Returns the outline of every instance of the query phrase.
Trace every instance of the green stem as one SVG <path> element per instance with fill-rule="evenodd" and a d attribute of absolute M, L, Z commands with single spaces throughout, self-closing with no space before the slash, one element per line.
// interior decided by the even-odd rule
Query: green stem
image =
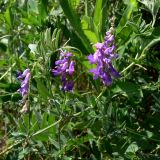
<path fill-rule="evenodd" d="M 98 96 L 97 95 L 96 101 L 100 98 L 107 89 L 107 88 L 106 86 Z"/>
<path fill-rule="evenodd" d="M 133 62 L 122 71 L 119 73 L 122 74 L 123 73 L 130 68 L 136 63 Z"/>
<path fill-rule="evenodd" d="M 131 133 L 138 136 L 142 137 L 146 137 L 145 138 L 156 142 L 160 142 L 160 140 L 158 139 L 153 138 L 149 138 L 145 135 L 142 135 L 127 127 L 126 126 L 126 130 Z"/>
<path fill-rule="evenodd" d="M 11 70 L 16 64 L 16 63 L 17 62 L 13 63 L 11 67 L 0 77 L 0 80 L 2 80 Z M 24 53 L 18 58 L 22 58 L 24 56 L 25 52 Z"/>
<path fill-rule="evenodd" d="M 12 145 L 3 150 L 2 151 L 1 153 L 0 151 L 0 155 L 3 155 L 10 150 L 16 146 L 20 144 L 24 141 L 24 139 L 16 142 Z"/>
<path fill-rule="evenodd" d="M 38 135 L 44 132 L 53 127 L 62 121 L 62 118 L 59 119 L 59 120 L 45 128 L 38 131 L 30 136 L 31 137 L 37 136 Z"/>

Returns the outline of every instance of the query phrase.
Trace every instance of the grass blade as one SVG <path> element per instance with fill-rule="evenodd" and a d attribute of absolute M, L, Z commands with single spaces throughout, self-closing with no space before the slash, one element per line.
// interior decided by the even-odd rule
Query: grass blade
<path fill-rule="evenodd" d="M 70 23 L 75 31 L 76 35 L 80 38 L 84 46 L 89 53 L 91 53 L 93 50 L 91 46 L 89 41 L 85 35 L 81 27 L 81 25 L 80 20 L 78 16 L 74 10 L 71 4 L 68 0 L 61 0 L 59 1 L 62 8 L 64 12 L 64 13 L 67 17 L 70 22 Z"/>

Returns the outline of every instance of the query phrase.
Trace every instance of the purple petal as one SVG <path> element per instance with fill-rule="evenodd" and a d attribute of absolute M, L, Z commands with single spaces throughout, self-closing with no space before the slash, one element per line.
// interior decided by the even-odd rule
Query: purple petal
<path fill-rule="evenodd" d="M 87 58 L 90 62 L 90 64 L 94 64 L 95 62 L 94 57 L 91 53 L 88 57 L 87 55 Z"/>
<path fill-rule="evenodd" d="M 62 71 L 59 69 L 60 70 L 56 69 L 58 70 L 53 69 L 51 70 L 54 75 L 56 76 L 60 74 L 61 74 Z"/>
<path fill-rule="evenodd" d="M 99 43 L 99 42 L 95 44 L 96 49 L 98 49 L 103 48 L 101 47 L 105 44 L 101 43 Z"/>
<path fill-rule="evenodd" d="M 24 73 L 23 77 L 26 73 L 25 79 L 21 82 L 21 88 L 17 90 L 17 91 L 21 93 L 22 96 L 26 95 L 27 94 L 28 94 L 29 87 L 29 83 L 30 77 L 31 76 L 30 72 L 29 72 L 25 70 L 27 72 L 22 72 Z"/>
<path fill-rule="evenodd" d="M 104 85 L 108 86 L 112 84 L 112 80 L 110 75 L 108 73 L 104 73 L 102 77 L 101 77 Z"/>
<path fill-rule="evenodd" d="M 116 53 L 112 54 L 115 56 L 112 56 L 116 59 L 120 56 Z"/>
<path fill-rule="evenodd" d="M 114 76 L 116 78 L 120 77 L 120 74 L 116 71 L 112 65 L 113 64 L 109 64 L 109 70 L 112 76 Z"/>
<path fill-rule="evenodd" d="M 115 38 L 114 39 L 114 35 L 112 35 L 106 40 L 109 42 L 113 42 Z"/>
<path fill-rule="evenodd" d="M 72 75 L 74 72 L 74 62 L 72 60 L 71 63 L 70 63 L 68 71 L 69 75 Z"/>
<path fill-rule="evenodd" d="M 71 57 L 72 55 L 72 53 L 67 53 L 66 52 L 65 57 Z"/>
<path fill-rule="evenodd" d="M 59 65 L 64 63 L 67 62 L 67 59 L 62 59 L 64 60 L 59 60 L 55 61 L 55 65 Z"/>
<path fill-rule="evenodd" d="M 108 30 L 106 33 L 106 36 L 110 36 L 111 34 L 110 30 L 109 32 Z"/>
<path fill-rule="evenodd" d="M 61 80 L 64 85 L 66 82 L 66 74 L 64 73 L 62 73 Z"/>
<path fill-rule="evenodd" d="M 105 39 L 105 44 L 108 46 L 109 45 L 114 41 L 115 37 L 112 35 L 108 35 L 110 36 L 106 36 Z"/>
<path fill-rule="evenodd" d="M 18 77 L 22 75 L 22 72 L 18 71 L 16 71 L 16 77 L 19 79 Z"/>
<path fill-rule="evenodd" d="M 23 81 L 22 80 L 21 86 L 25 85 L 25 84 L 29 83 L 30 75 L 30 73 L 28 73 Z"/>
<path fill-rule="evenodd" d="M 91 69 L 90 72 L 94 74 L 94 75 L 93 79 L 96 80 L 99 76 L 99 70 L 98 72 L 97 68 L 93 68 L 95 69 Z"/>
<path fill-rule="evenodd" d="M 103 62 L 105 62 L 105 64 L 107 64 L 111 62 L 111 59 L 109 58 L 105 58 L 104 57 Z"/>
<path fill-rule="evenodd" d="M 114 50 L 115 49 L 115 45 L 112 45 L 112 47 L 105 48 L 107 49 L 103 52 L 106 54 L 107 55 L 111 54 Z"/>
<path fill-rule="evenodd" d="M 68 67 L 68 62 L 65 62 L 61 67 L 62 72 L 63 71 L 67 71 L 66 70 Z"/>
<path fill-rule="evenodd" d="M 94 53 L 93 57 L 94 55 L 94 59 L 95 63 L 99 61 L 101 61 L 102 57 L 102 52 L 99 50 L 98 50 Z"/>
<path fill-rule="evenodd" d="M 22 96 L 22 97 L 28 93 L 28 88 L 21 88 L 17 90 Z"/>
<path fill-rule="evenodd" d="M 69 81 L 68 83 L 67 81 L 63 87 L 63 90 L 66 91 L 72 91 L 74 86 L 74 82 L 73 81 Z"/>
<path fill-rule="evenodd" d="M 27 70 L 23 70 L 25 71 L 16 78 L 21 79 L 24 78 L 29 72 L 30 74 L 30 69 L 25 69 Z"/>
<path fill-rule="evenodd" d="M 72 53 L 68 52 L 69 53 L 62 52 L 59 54 L 63 57 L 71 57 L 72 55 Z"/>

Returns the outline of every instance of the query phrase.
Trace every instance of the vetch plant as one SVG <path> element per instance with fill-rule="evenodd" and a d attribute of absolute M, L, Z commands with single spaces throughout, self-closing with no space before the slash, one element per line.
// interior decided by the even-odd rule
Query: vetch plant
<path fill-rule="evenodd" d="M 19 74 L 19 76 L 17 78 L 22 80 L 20 89 L 18 89 L 18 91 L 22 96 L 23 97 L 28 94 L 29 89 L 29 85 L 30 75 L 31 77 L 30 69 L 28 69 L 24 70 L 25 71 L 21 74 Z"/>
<path fill-rule="evenodd" d="M 60 75 L 61 75 L 62 89 L 64 91 L 72 91 L 74 86 L 74 83 L 72 79 L 71 81 L 71 78 L 75 70 L 75 63 L 72 59 L 72 53 L 66 52 L 68 53 L 62 52 L 60 54 L 61 58 L 55 62 L 56 67 L 54 68 L 56 69 L 52 69 L 52 72 L 55 76 Z"/>
<path fill-rule="evenodd" d="M 95 53 L 93 55 L 91 54 L 87 57 L 90 62 L 90 64 L 96 64 L 97 67 L 90 70 L 90 72 L 94 74 L 94 78 L 92 79 L 96 80 L 97 78 L 101 78 L 103 84 L 107 86 L 112 84 L 112 79 L 111 77 L 117 78 L 121 76 L 120 75 L 113 66 L 112 64 L 112 60 L 117 58 L 118 56 L 119 55 L 115 53 L 115 47 L 114 40 L 115 38 L 113 34 L 112 36 L 112 30 L 110 29 L 107 33 L 106 31 L 105 41 L 103 43 L 99 43 L 95 44 L 96 49 L 97 49 Z"/>
<path fill-rule="evenodd" d="M 160 41 L 159 25 L 160 7 L 159 0 L 152 0 L 154 5 L 150 6 L 149 0 L 136 0 L 108 1 L 104 0 L 76 1 L 70 0 L 48 1 L 40 1 L 8 1 L 2 4 L 0 19 L 2 23 L 0 27 L 1 36 L 0 37 L 0 67 L 1 65 L 0 75 L 0 159 L 26 159 L 30 160 L 49 159 L 121 159 L 160 159 L 159 119 L 160 107 L 159 97 L 160 67 L 159 45 Z M 30 66 L 30 70 L 26 68 L 15 77 L 13 77 L 16 70 L 19 70 L 25 66 Z M 122 77 L 113 85 L 108 87 L 118 76 Z M 99 80 L 103 86 L 99 88 L 99 82 L 94 83 L 95 79 Z M 105 28 L 111 28 L 110 30 L 105 35 Z M 113 61 L 117 60 L 118 56 L 118 60 L 115 67 Z M 95 44 L 95 49 L 90 44 Z M 85 68 L 91 68 L 90 72 Z M 53 68 L 51 63 L 55 63 Z M 93 74 L 93 79 L 89 77 Z M 100 39 L 104 36 L 104 40 Z"/>
<path fill-rule="evenodd" d="M 24 112 L 25 114 L 28 110 L 29 104 L 29 100 L 27 99 L 28 97 L 30 79 L 31 76 L 30 69 L 25 69 L 27 70 L 24 70 L 22 74 L 19 74 L 17 78 L 21 80 L 22 80 L 21 85 L 21 86 L 17 91 L 21 94 L 23 98 L 23 102 L 24 104 L 20 112 Z"/>

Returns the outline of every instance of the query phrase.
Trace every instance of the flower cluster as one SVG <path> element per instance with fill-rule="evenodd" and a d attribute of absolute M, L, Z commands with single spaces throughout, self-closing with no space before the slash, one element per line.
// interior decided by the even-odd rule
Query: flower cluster
<path fill-rule="evenodd" d="M 29 88 L 29 82 L 31 74 L 29 69 L 28 69 L 24 70 L 25 71 L 21 74 L 19 74 L 17 78 L 22 80 L 21 84 L 21 88 L 17 90 L 19 91 L 17 92 L 20 92 L 22 96 L 23 97 L 28 94 Z"/>
<path fill-rule="evenodd" d="M 61 58 L 55 62 L 55 67 L 56 65 L 55 69 L 52 69 L 52 72 L 55 76 L 60 75 L 61 75 L 62 86 L 62 90 L 65 91 L 71 91 L 73 89 L 74 83 L 71 79 L 70 81 L 70 77 L 73 75 L 74 71 L 74 68 L 75 62 L 71 60 L 72 56 L 72 53 L 66 53 L 62 52 L 61 53 L 60 52 Z"/>
<path fill-rule="evenodd" d="M 115 53 L 114 36 L 111 31 L 110 29 L 106 34 L 104 42 L 95 44 L 96 49 L 97 49 L 95 53 L 93 55 L 91 54 L 87 57 L 90 62 L 90 64 L 95 64 L 96 68 L 91 69 L 90 72 L 94 74 L 94 80 L 98 78 L 102 79 L 103 84 L 107 86 L 112 84 L 112 77 L 116 78 L 120 77 L 120 75 L 113 66 L 111 61 L 119 56 Z M 72 53 L 68 52 L 61 52 L 60 55 L 60 59 L 56 61 L 55 62 L 55 68 L 51 70 L 54 75 L 56 76 L 60 75 L 61 76 L 62 88 L 63 91 L 72 91 L 74 86 L 73 75 L 75 71 L 75 61 L 73 61 L 73 57 Z M 20 92 L 23 97 L 28 94 L 29 86 L 29 82 L 31 74 L 29 69 L 27 69 L 21 74 L 19 74 L 18 79 L 22 79 L 21 86 L 21 88 L 17 91 Z"/>
<path fill-rule="evenodd" d="M 111 31 L 107 31 L 109 32 L 106 32 L 105 41 L 103 43 L 99 43 L 95 44 L 96 49 L 97 49 L 95 53 L 93 55 L 91 54 L 87 57 L 90 62 L 90 64 L 96 64 L 96 68 L 91 69 L 90 72 L 94 74 L 94 80 L 98 78 L 102 78 L 101 79 L 103 83 L 103 84 L 107 86 L 112 84 L 112 77 L 118 78 L 120 75 L 114 68 L 112 64 L 112 59 L 114 59 L 118 57 L 118 56 L 115 52 L 114 54 L 115 49 L 114 40 L 114 35 L 112 35 Z"/>

